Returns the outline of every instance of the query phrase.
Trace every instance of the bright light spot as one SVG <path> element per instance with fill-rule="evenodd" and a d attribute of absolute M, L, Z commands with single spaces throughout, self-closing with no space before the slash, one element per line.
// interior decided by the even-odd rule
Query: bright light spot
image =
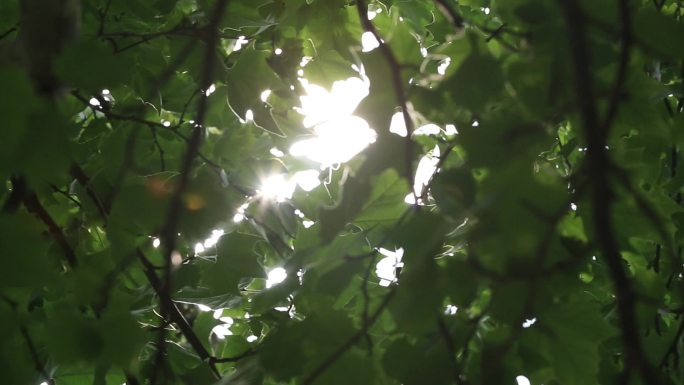
<path fill-rule="evenodd" d="M 213 316 L 214 319 L 220 319 L 222 317 L 223 309 L 218 309 L 214 311 Z"/>
<path fill-rule="evenodd" d="M 352 77 L 347 79 L 334 82 L 330 91 L 317 85 L 311 84 L 305 79 L 299 79 L 307 94 L 300 97 L 302 107 L 297 110 L 304 116 L 303 122 L 305 127 L 309 128 L 313 127 L 313 136 L 294 143 L 289 150 L 291 155 L 306 157 L 321 164 L 321 168 L 325 168 L 348 161 L 375 140 L 376 134 L 362 118 L 352 115 L 361 100 L 367 96 L 369 91 L 369 81 L 356 77 Z"/>
<path fill-rule="evenodd" d="M 380 43 L 372 32 L 367 31 L 362 34 L 361 38 L 362 48 L 362 52 L 369 52 L 380 46 Z"/>
<path fill-rule="evenodd" d="M 476 120 L 475 119 L 471 125 L 473 127 L 478 127 L 479 125 L 479 121 Z"/>
<path fill-rule="evenodd" d="M 262 102 L 267 102 L 269 96 L 270 96 L 272 92 L 270 89 L 266 89 L 268 90 L 264 90 L 260 95 L 260 98 Z"/>
<path fill-rule="evenodd" d="M 214 229 L 211 234 L 203 243 L 203 247 L 205 248 L 209 248 L 214 246 L 218 241 L 225 233 L 225 231 L 221 229 Z"/>
<path fill-rule="evenodd" d="M 536 318 L 530 318 L 532 319 L 527 319 L 522 323 L 522 327 L 524 328 L 528 328 L 532 326 L 535 322 L 536 324 Z"/>
<path fill-rule="evenodd" d="M 263 197 L 274 200 L 278 202 L 282 202 L 292 197 L 296 184 L 293 180 L 287 180 L 283 174 L 273 174 L 264 180 L 259 191 Z"/>
<path fill-rule="evenodd" d="M 520 375 L 516 377 L 517 385 L 531 385 L 531 383 L 527 377 Z"/>
<path fill-rule="evenodd" d="M 571 203 L 570 206 L 570 207 L 572 211 L 576 211 L 577 209 L 577 205 L 575 203 Z"/>
<path fill-rule="evenodd" d="M 445 134 L 448 136 L 458 135 L 458 131 L 455 125 L 451 124 L 447 124 L 445 127 Z"/>
<path fill-rule="evenodd" d="M 490 12 L 490 8 L 486 7 L 485 7 L 481 9 L 486 15 L 489 15 Z"/>
<path fill-rule="evenodd" d="M 171 126 L 171 122 L 169 121 L 163 121 L 162 125 L 165 127 L 169 127 Z"/>
<path fill-rule="evenodd" d="M 592 261 L 595 261 L 593 262 L 597 261 L 597 260 L 596 256 L 592 256 Z"/>
<path fill-rule="evenodd" d="M 305 218 L 305 214 L 300 210 L 299 209 L 295 209 L 294 213 L 300 218 Z"/>
<path fill-rule="evenodd" d="M 322 168 L 329 167 L 339 163 L 347 162 L 370 144 L 374 142 L 376 137 L 376 133 L 368 125 L 366 121 L 359 117 L 350 115 L 321 123 L 314 127 L 315 137 L 294 143 L 290 148 L 290 153 L 294 156 L 303 156 L 320 163 Z"/>
<path fill-rule="evenodd" d="M 448 315 L 455 315 L 458 309 L 456 306 L 452 305 L 447 305 L 445 310 L 445 314 Z"/>
<path fill-rule="evenodd" d="M 102 95 L 108 95 L 110 94 L 110 90 L 106 89 L 103 89 L 101 92 Z"/>
<path fill-rule="evenodd" d="M 93 97 L 89 100 L 89 104 L 92 106 L 100 106 L 100 103 L 98 99 Z"/>
<path fill-rule="evenodd" d="M 235 214 L 233 218 L 233 222 L 238 223 L 245 219 L 245 215 L 244 214 L 249 205 L 248 201 L 247 203 L 242 204 L 237 210 L 237 213 Z"/>
<path fill-rule="evenodd" d="M 437 70 L 438 74 L 443 75 L 445 75 L 446 71 L 446 70 L 450 64 L 451 60 L 451 58 L 447 57 L 438 64 Z"/>
<path fill-rule="evenodd" d="M 235 41 L 233 51 L 239 51 L 242 47 L 244 45 L 249 41 L 246 38 L 245 40 L 245 36 L 239 36 L 237 40 Z"/>
<path fill-rule="evenodd" d="M 216 326 L 212 329 L 211 333 L 215 334 L 217 338 L 223 340 L 226 336 L 234 334 L 230 330 L 230 324 L 221 324 Z"/>
<path fill-rule="evenodd" d="M 275 147 L 274 147 L 269 150 L 270 154 L 274 156 L 279 158 L 284 156 L 285 155 L 282 151 Z"/>
<path fill-rule="evenodd" d="M 194 250 L 195 254 L 199 254 L 204 252 L 205 250 L 205 249 L 202 243 L 196 243 L 194 247 Z"/>
<path fill-rule="evenodd" d="M 436 124 L 430 123 L 431 124 L 424 125 L 418 128 L 414 131 L 414 135 L 437 135 L 441 133 L 441 129 Z"/>
<path fill-rule="evenodd" d="M 407 128 L 403 117 L 403 113 L 400 111 L 395 113 L 394 113 L 391 119 L 389 131 L 402 137 L 406 137 L 408 133 L 407 132 Z"/>
<path fill-rule="evenodd" d="M 300 66 L 303 67 L 305 67 L 312 59 L 312 57 L 304 56 L 303 56 L 300 62 Z"/>
<path fill-rule="evenodd" d="M 305 127 L 309 128 L 326 121 L 330 121 L 349 116 L 354 112 L 360 101 L 368 95 L 369 89 L 369 82 L 356 77 L 352 77 L 345 80 L 335 81 L 330 92 L 320 86 L 308 83 L 304 78 L 302 81 L 302 85 L 307 94 L 300 97 L 301 107 L 300 111 L 305 117 L 303 122 Z"/>
<path fill-rule="evenodd" d="M 206 305 L 202 304 L 197 304 L 198 309 L 203 312 L 207 312 L 212 311 L 212 308 Z"/>
<path fill-rule="evenodd" d="M 408 194 L 405 198 L 405 202 L 409 204 L 416 204 L 415 200 L 415 196 L 419 197 L 423 196 L 423 192 L 435 172 L 437 168 L 437 164 L 439 163 L 440 151 L 439 147 L 436 145 L 432 151 L 421 158 L 418 165 L 414 179 L 414 193 Z M 419 200 L 418 204 L 422 204 L 423 202 Z"/>
<path fill-rule="evenodd" d="M 287 278 L 287 273 L 285 269 L 281 267 L 277 267 L 268 272 L 267 277 L 266 287 L 269 288 L 283 281 Z"/>
<path fill-rule="evenodd" d="M 299 187 L 308 192 L 312 190 L 316 187 L 321 183 L 319 179 L 319 172 L 316 170 L 307 170 L 301 171 L 295 173 L 292 178 Z"/>
<path fill-rule="evenodd" d="M 275 55 L 281 55 L 283 51 L 281 48 L 276 48 L 274 51 Z"/>
<path fill-rule="evenodd" d="M 211 84 L 207 90 L 206 89 L 205 95 L 208 96 L 215 92 L 216 88 L 214 84 Z"/>
<path fill-rule="evenodd" d="M 181 254 L 177 251 L 174 250 L 171 254 L 171 262 L 173 266 L 177 266 L 181 264 L 183 260 Z"/>
<path fill-rule="evenodd" d="M 427 49 L 425 47 L 421 47 L 420 50 L 420 54 L 421 52 L 422 57 L 427 57 L 428 53 Z"/>
<path fill-rule="evenodd" d="M 310 220 L 304 220 L 302 223 L 303 227 L 308 229 L 309 228 L 315 224 L 315 222 Z"/>
<path fill-rule="evenodd" d="M 40 384 L 41 385 L 49 385 L 49 383 L 45 381 Z"/>
<path fill-rule="evenodd" d="M 258 337 L 254 335 L 251 335 L 246 337 L 246 341 L 251 343 L 252 342 L 256 341 L 258 338 Z"/>
<path fill-rule="evenodd" d="M 396 249 L 394 252 L 383 248 L 379 248 L 378 252 L 386 257 L 382 259 L 376 264 L 376 276 L 380 279 L 379 286 L 387 286 L 396 281 L 396 269 L 403 266 L 403 262 L 401 262 L 404 252 L 403 248 Z"/>
<path fill-rule="evenodd" d="M 160 246 L 160 242 L 161 243 L 159 238 L 154 238 L 152 242 L 152 244 L 154 248 L 158 248 Z"/>
<path fill-rule="evenodd" d="M 373 20 L 377 15 L 377 13 L 372 11 L 368 11 L 367 14 L 368 21 L 369 20 Z"/>
<path fill-rule="evenodd" d="M 253 111 L 250 109 L 248 109 L 245 113 L 245 122 L 253 121 L 254 117 Z"/>

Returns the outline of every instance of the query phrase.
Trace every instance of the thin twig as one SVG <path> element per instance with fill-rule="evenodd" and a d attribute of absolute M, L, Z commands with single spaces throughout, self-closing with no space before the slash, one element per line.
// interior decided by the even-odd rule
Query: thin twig
<path fill-rule="evenodd" d="M 224 357 L 220 358 L 212 357 L 210 358 L 209 362 L 214 363 L 221 363 L 236 362 L 247 357 L 255 355 L 258 351 L 255 349 L 249 349 L 244 352 L 235 356 L 229 357 Z"/>
<path fill-rule="evenodd" d="M 437 315 L 437 324 L 440 334 L 450 356 L 450 361 L 453 366 L 452 371 L 456 385 L 461 383 L 460 374 L 460 370 L 456 356 L 457 352 L 454 343 L 453 338 L 446 323 L 441 315 Z"/>
<path fill-rule="evenodd" d="M 159 142 L 157 134 L 157 130 L 155 127 L 151 127 L 151 134 L 152 132 L 153 141 L 158 151 L 160 159 L 160 171 L 163 171 L 162 172 L 166 170 L 165 161 L 164 151 L 160 143 Z"/>
<path fill-rule="evenodd" d="M 679 343 L 681 338 L 684 333 L 684 317 L 680 321 L 678 329 L 668 349 L 664 355 L 660 362 L 660 367 L 665 367 L 667 364 L 667 360 L 672 354 L 675 358 L 674 362 L 677 363 L 679 355 L 678 348 Z"/>
<path fill-rule="evenodd" d="M 607 131 L 614 121 L 621 103 L 622 92 L 627 75 L 627 71 L 630 59 L 631 46 L 632 42 L 631 20 L 631 16 L 627 0 L 619 0 L 618 5 L 620 28 L 620 48 L 617 73 L 615 79 L 607 113 L 602 124 L 604 131 Z"/>
<path fill-rule="evenodd" d="M 51 184 L 50 186 L 53 191 L 65 197 L 73 203 L 75 204 L 79 207 L 81 207 L 81 203 L 68 192 L 60 189 L 56 186 Z"/>
<path fill-rule="evenodd" d="M 412 162 L 413 144 L 411 137 L 414 130 L 414 124 L 409 114 L 405 89 L 401 74 L 402 67 L 396 58 L 390 47 L 386 44 L 373 24 L 368 17 L 368 8 L 365 0 L 357 0 L 357 9 L 359 18 L 364 31 L 371 33 L 379 44 L 378 48 L 389 65 L 396 100 L 401 109 L 403 119 L 407 132 L 405 140 L 406 164 L 406 175 L 411 182 L 410 186 L 413 186 L 414 175 L 412 168 Z M 416 203 L 418 200 L 415 191 L 412 190 Z"/>
<path fill-rule="evenodd" d="M 112 1 L 113 0 L 107 0 L 105 6 L 103 10 L 98 10 L 99 20 L 100 18 L 100 24 L 98 30 L 98 36 L 102 37 L 105 33 L 105 26 L 106 18 L 108 14 Z"/>
<path fill-rule="evenodd" d="M 396 286 L 394 286 L 384 297 L 381 303 L 375 311 L 369 318 L 368 323 L 347 339 L 348 340 L 331 354 L 302 381 L 302 385 L 311 385 L 317 379 L 350 349 L 367 333 L 369 328 L 374 324 L 390 302 L 396 291 Z"/>
<path fill-rule="evenodd" d="M 96 207 L 104 222 L 106 223 L 108 218 L 108 211 L 104 205 L 90 185 L 90 179 L 84 171 L 79 165 L 74 163 L 70 168 L 70 173 L 76 180 L 86 191 L 86 193 L 92 201 Z"/>
<path fill-rule="evenodd" d="M 6 37 L 12 33 L 18 30 L 18 28 L 19 27 L 15 26 L 9 29 L 1 34 L 0 35 L 0 40 L 4 39 Z"/>
<path fill-rule="evenodd" d="M 24 325 L 20 325 L 20 332 L 23 338 L 31 356 L 35 369 L 43 378 L 49 385 L 55 385 L 55 381 L 49 374 L 41 360 L 32 338 L 29 333 L 28 329 Z M 2 294 L 2 299 L 15 311 L 17 310 L 18 304 L 14 301 Z"/>
<path fill-rule="evenodd" d="M 363 326 L 366 330 L 365 337 L 367 344 L 369 352 L 372 352 L 373 348 L 373 343 L 370 335 L 368 332 L 369 312 L 370 302 L 370 298 L 368 288 L 368 284 L 370 277 L 371 272 L 376 260 L 377 252 L 372 254 L 373 255 L 369 262 L 364 275 L 361 288 L 363 299 L 363 305 L 362 322 Z"/>

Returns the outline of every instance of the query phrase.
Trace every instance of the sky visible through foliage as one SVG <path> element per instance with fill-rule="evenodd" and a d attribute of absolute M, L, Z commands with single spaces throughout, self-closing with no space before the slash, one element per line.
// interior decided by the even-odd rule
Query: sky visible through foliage
<path fill-rule="evenodd" d="M 684 3 L 677 0 L 11 0 L 0 2 L 0 192 L 0 383 L 24 385 L 253 384 L 275 385 L 684 384 L 684 220 L 680 142 L 684 143 Z"/>

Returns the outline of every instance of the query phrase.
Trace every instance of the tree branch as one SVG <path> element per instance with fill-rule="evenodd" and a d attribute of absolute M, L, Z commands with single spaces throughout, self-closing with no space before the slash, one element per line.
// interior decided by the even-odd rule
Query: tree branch
<path fill-rule="evenodd" d="M 136 254 L 144 268 L 143 271 L 155 292 L 168 311 L 168 318 L 179 327 L 180 331 L 185 337 L 190 345 L 200 358 L 203 361 L 209 362 L 213 372 L 220 379 L 220 375 L 212 362 L 212 357 L 192 328 L 192 327 L 169 296 L 163 295 L 162 286 L 162 282 L 155 272 L 155 267 L 144 254 L 140 248 L 136 248 Z"/>
<path fill-rule="evenodd" d="M 156 289 L 160 299 L 161 314 L 163 318 L 170 318 L 179 324 L 182 330 L 186 328 L 187 334 L 196 337 L 182 315 L 175 306 L 172 300 L 171 285 L 172 255 L 176 253 L 177 231 L 183 204 L 183 197 L 189 185 L 193 162 L 198 155 L 204 130 L 203 126 L 208 104 L 208 96 L 206 92 L 202 91 L 199 99 L 194 127 L 188 142 L 186 152 L 181 165 L 178 184 L 172 195 L 165 223 L 159 235 L 163 245 L 164 265 L 163 281 L 159 282 Z M 200 75 L 200 90 L 206 90 L 211 86 L 217 53 L 218 37 L 218 27 L 224 15 L 228 0 L 218 0 L 212 12 L 210 21 L 207 27 L 207 33 L 206 46 L 202 71 Z M 203 360 L 207 360 L 209 356 L 200 341 L 192 343 L 197 346 Z M 220 375 L 213 364 L 210 364 L 215 375 L 220 379 Z M 150 271 L 155 279 L 158 279 L 154 271 Z M 160 333 L 164 333 L 163 329 Z"/>
<path fill-rule="evenodd" d="M 450 23 L 454 24 L 455 27 L 459 29 L 463 28 L 464 24 L 464 19 L 460 14 L 456 12 L 454 8 L 449 5 L 445 0 L 435 0 L 435 3 L 437 3 L 437 6 L 447 19 Z"/>
<path fill-rule="evenodd" d="M 574 79 L 576 98 L 580 106 L 580 114 L 587 141 L 587 168 L 593 189 L 592 196 L 594 215 L 593 219 L 596 237 L 613 282 L 616 297 L 622 341 L 625 351 L 625 368 L 636 367 L 644 382 L 650 384 L 659 384 L 658 379 L 645 356 L 636 319 L 635 300 L 631 282 L 627 276 L 615 237 L 611 218 L 612 194 L 609 186 L 606 182 L 608 178 L 609 162 L 605 146 L 609 126 L 600 125 L 596 108 L 592 77 L 590 71 L 590 60 L 588 55 L 584 33 L 585 20 L 580 5 L 574 0 L 557 0 L 565 17 L 571 54 L 574 62 Z"/>
<path fill-rule="evenodd" d="M 20 177 L 12 177 L 11 181 L 13 192 L 30 213 L 37 217 L 47 228 L 50 235 L 57 243 L 62 250 L 68 265 L 72 268 L 76 267 L 78 264 L 75 252 L 67 240 L 66 237 L 60 228 L 40 202 L 36 194 L 27 187 L 24 179 Z M 9 202 L 12 198 L 12 196 L 8 200 Z M 8 206 L 6 201 L 5 207 Z"/>

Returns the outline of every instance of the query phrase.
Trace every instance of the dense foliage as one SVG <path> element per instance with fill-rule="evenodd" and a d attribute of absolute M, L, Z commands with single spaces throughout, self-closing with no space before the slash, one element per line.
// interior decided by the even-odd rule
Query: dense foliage
<path fill-rule="evenodd" d="M 684 236 L 682 151 L 684 140 L 684 26 L 681 0 L 154 0 L 4 0 L 0 4 L 0 177 L 5 184 L 0 194 L 0 383 L 5 384 L 407 384 L 511 384 L 528 379 L 534 384 L 684 384 L 682 244 Z"/>

